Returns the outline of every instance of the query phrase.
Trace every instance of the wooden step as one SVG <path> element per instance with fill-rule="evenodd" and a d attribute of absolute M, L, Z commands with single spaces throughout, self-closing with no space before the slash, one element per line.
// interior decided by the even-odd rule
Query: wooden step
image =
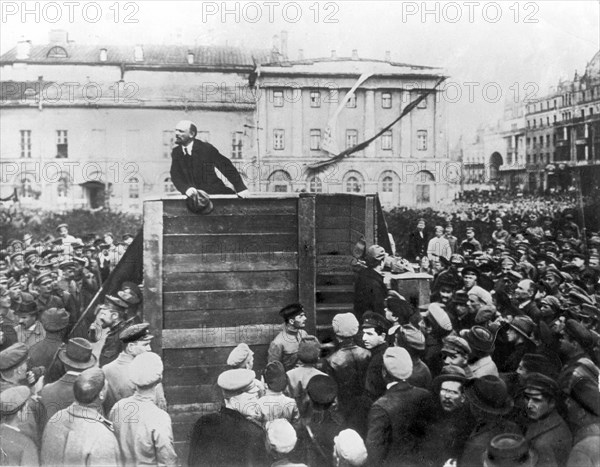
<path fill-rule="evenodd" d="M 339 285 L 354 284 L 354 273 L 324 273 L 318 272 L 316 280 L 318 288 L 321 285 Z"/>
<path fill-rule="evenodd" d="M 345 303 L 353 301 L 354 286 L 351 284 L 343 284 L 341 285 L 321 285 L 317 286 L 316 299 L 317 304 L 325 303 L 323 304 Z"/>

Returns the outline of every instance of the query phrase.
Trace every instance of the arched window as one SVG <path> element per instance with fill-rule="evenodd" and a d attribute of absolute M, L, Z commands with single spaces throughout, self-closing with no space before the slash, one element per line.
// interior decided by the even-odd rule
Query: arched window
<path fill-rule="evenodd" d="M 357 177 L 353 176 L 351 176 L 347 178 L 346 183 L 346 192 L 360 192 L 361 188 L 360 183 Z"/>
<path fill-rule="evenodd" d="M 281 170 L 277 170 L 270 175 L 268 179 L 269 183 L 269 191 L 276 192 L 286 192 L 291 191 L 291 177 L 288 172 Z"/>
<path fill-rule="evenodd" d="M 318 177 L 314 176 L 309 179 L 309 192 L 317 193 L 321 193 L 323 191 L 322 188 L 322 183 L 321 181 Z"/>
<path fill-rule="evenodd" d="M 47 54 L 47 58 L 68 58 L 68 55 L 66 50 L 62 47 L 58 46 L 54 46 L 49 50 Z"/>
<path fill-rule="evenodd" d="M 139 179 L 135 177 L 131 177 L 128 182 L 129 184 L 128 194 L 130 199 L 138 199 L 140 195 L 140 186 Z"/>
<path fill-rule="evenodd" d="M 70 188 L 70 183 L 68 175 L 62 175 L 58 181 L 57 188 L 57 195 L 59 199 L 64 199 L 68 197 Z"/>
<path fill-rule="evenodd" d="M 416 191 L 416 200 L 417 204 L 427 204 L 432 202 L 431 195 L 431 187 L 435 179 L 432 173 L 424 170 L 419 172 L 415 175 Z"/>
<path fill-rule="evenodd" d="M 393 190 L 393 179 L 391 176 L 387 175 L 385 176 L 384 176 L 381 182 L 382 186 L 382 187 L 381 191 L 385 193 L 386 192 L 392 192 Z"/>
<path fill-rule="evenodd" d="M 172 182 L 170 177 L 166 177 L 163 181 L 163 192 L 166 193 L 172 193 L 176 191 L 176 189 Z"/>

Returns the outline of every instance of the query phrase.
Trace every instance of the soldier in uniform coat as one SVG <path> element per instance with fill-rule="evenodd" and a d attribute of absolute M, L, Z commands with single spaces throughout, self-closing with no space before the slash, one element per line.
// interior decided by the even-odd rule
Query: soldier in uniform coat
<path fill-rule="evenodd" d="M 135 357 L 129 366 L 130 379 L 136 387 L 134 395 L 118 401 L 113 407 L 109 417 L 114 426 L 116 436 L 118 440 L 125 465 L 159 465 L 168 467 L 178 465 L 178 459 L 174 449 L 174 444 L 171 419 L 168 413 L 157 406 L 155 401 L 156 385 L 162 380 L 163 366 L 161 359 L 157 354 L 150 352 L 143 352 Z"/>
<path fill-rule="evenodd" d="M 44 366 L 48 372 L 58 351 L 64 342 L 65 331 L 69 325 L 69 313 L 64 309 L 50 308 L 42 313 L 40 321 L 46 333 L 45 339 L 33 345 L 29 350 L 30 366 Z M 48 383 L 47 378 L 44 383 Z"/>
<path fill-rule="evenodd" d="M 306 325 L 307 318 L 302 305 L 298 303 L 288 305 L 281 309 L 279 313 L 284 321 L 284 326 L 281 332 L 275 336 L 269 347 L 267 356 L 268 362 L 279 361 L 283 364 L 286 371 L 293 369 L 297 365 L 298 359 L 298 351 L 300 343 L 304 337 L 308 335 L 304 329 Z"/>
<path fill-rule="evenodd" d="M 0 426 L 0 439 L 2 440 L 0 454 L 0 465 L 23 466 L 38 467 L 39 463 L 38 449 L 34 442 L 20 430 L 18 421 L 22 414 L 30 397 L 30 389 L 26 386 L 15 386 L 3 392 L 0 407 L 0 415 L 2 419 Z"/>
<path fill-rule="evenodd" d="M 123 319 L 122 311 L 104 305 L 99 308 L 96 320 L 103 329 L 109 329 L 104 344 L 100 353 L 99 362 L 99 366 L 102 367 L 116 359 L 123 348 L 123 344 L 119 338 L 119 334 L 127 327 L 127 323 Z"/>
<path fill-rule="evenodd" d="M 43 465 L 105 465 L 118 466 L 123 465 L 118 442 L 114 434 L 112 423 L 102 416 L 101 404 L 105 394 L 105 379 L 102 370 L 95 368 L 90 368 L 79 375 L 73 387 L 75 400 L 69 407 L 58 412 L 45 428 L 42 440 L 41 459 Z"/>
<path fill-rule="evenodd" d="M 241 401 L 245 400 L 245 396 L 253 390 L 255 375 L 254 371 L 240 368 L 225 371 L 218 377 L 218 385 L 223 393 L 224 403 L 219 412 L 201 416 L 192 429 L 188 461 L 190 467 L 200 466 L 221 467 L 227 467 L 237 465 L 259 466 L 269 464 L 269 460 L 265 445 L 265 432 L 259 424 L 240 413 Z"/>

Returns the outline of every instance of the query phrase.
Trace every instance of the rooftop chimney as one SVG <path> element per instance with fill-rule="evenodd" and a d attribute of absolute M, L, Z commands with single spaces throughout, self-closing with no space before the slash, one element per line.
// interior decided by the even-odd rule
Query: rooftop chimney
<path fill-rule="evenodd" d="M 31 50 L 32 46 L 31 41 L 25 40 L 23 36 L 17 43 L 16 58 L 18 60 L 25 60 L 30 58 Z"/>
<path fill-rule="evenodd" d="M 136 62 L 140 62 L 144 60 L 144 56 L 143 49 L 141 45 L 136 45 L 134 49 L 134 59 Z"/>
<path fill-rule="evenodd" d="M 385 50 L 385 61 L 390 62 L 391 62 L 391 53 L 388 49 L 386 52 Z"/>
<path fill-rule="evenodd" d="M 100 51 L 100 57 L 99 57 L 101 62 L 106 62 L 107 60 L 107 49 L 105 48 L 101 48 Z"/>
<path fill-rule="evenodd" d="M 58 29 L 54 29 L 49 31 L 49 42 L 51 43 L 66 44 L 68 41 L 68 32 L 65 30 Z"/>
<path fill-rule="evenodd" d="M 286 30 L 282 30 L 281 33 L 280 49 L 280 53 L 282 54 L 284 60 L 287 60 L 288 56 L 288 33 Z"/>
<path fill-rule="evenodd" d="M 280 47 L 279 37 L 278 35 L 274 35 L 272 39 L 272 49 L 275 51 L 279 52 L 279 45 Z"/>
<path fill-rule="evenodd" d="M 357 49 L 353 49 L 352 52 L 352 60 L 358 60 L 358 53 Z"/>
<path fill-rule="evenodd" d="M 333 59 L 337 58 L 336 50 L 334 49 L 332 50 L 331 51 L 331 58 Z"/>
<path fill-rule="evenodd" d="M 303 49 L 299 49 L 298 52 L 298 60 L 304 60 L 304 53 Z"/>
<path fill-rule="evenodd" d="M 194 63 L 194 53 L 190 51 L 188 51 L 187 56 L 187 62 L 189 65 L 193 65 Z"/>

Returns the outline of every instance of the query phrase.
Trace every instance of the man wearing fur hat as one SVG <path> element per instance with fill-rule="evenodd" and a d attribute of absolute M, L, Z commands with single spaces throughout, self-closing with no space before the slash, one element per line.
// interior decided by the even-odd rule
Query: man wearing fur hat
<path fill-rule="evenodd" d="M 129 366 L 130 379 L 136 387 L 134 395 L 120 400 L 113 406 L 109 417 L 114 426 L 116 436 L 119 442 L 123 459 L 125 465 L 138 465 L 142 464 L 151 465 L 177 466 L 178 461 L 174 446 L 171 419 L 168 413 L 158 407 L 155 402 L 156 386 L 161 382 L 163 373 L 163 363 L 157 354 L 150 352 L 143 352 L 135 357 Z M 132 407 L 135 411 L 132 415 Z M 131 422 L 136 419 L 136 423 Z"/>
<path fill-rule="evenodd" d="M 406 380 L 412 375 L 412 362 L 410 356 L 406 350 L 400 347 L 387 348 L 384 354 L 384 378 L 387 384 L 386 393 L 373 404 L 369 413 L 368 432 L 366 443 L 370 464 L 374 466 L 389 465 L 409 465 L 418 464 L 417 444 L 431 415 L 431 392 L 420 388 L 414 388 Z"/>
<path fill-rule="evenodd" d="M 225 371 L 219 375 L 217 383 L 223 393 L 224 403 L 219 412 L 205 415 L 199 418 L 191 431 L 188 466 L 205 466 L 268 465 L 268 457 L 265 446 L 265 433 L 261 426 L 241 412 L 248 403 L 248 397 L 253 389 L 254 381 L 256 376 L 254 371 L 240 368 Z"/>

